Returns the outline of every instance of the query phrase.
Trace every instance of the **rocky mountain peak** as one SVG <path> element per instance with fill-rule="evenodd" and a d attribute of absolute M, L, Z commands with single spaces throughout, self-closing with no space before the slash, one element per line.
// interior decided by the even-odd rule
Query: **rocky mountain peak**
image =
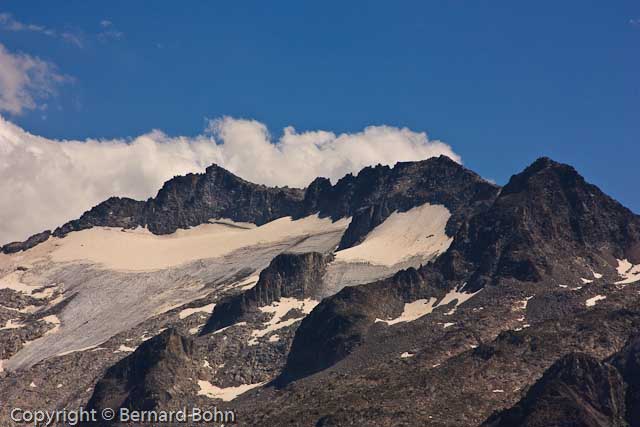
<path fill-rule="evenodd" d="M 322 279 L 327 264 L 333 257 L 314 252 L 298 254 L 288 253 L 280 254 L 273 259 L 268 267 L 261 272 L 258 281 L 254 287 L 224 300 L 215 306 L 214 311 L 201 332 L 204 335 L 238 322 L 258 309 L 278 301 L 282 298 L 294 298 L 298 299 L 315 298 L 319 295 Z"/>
<path fill-rule="evenodd" d="M 593 271 L 613 271 L 617 265 L 616 259 L 637 259 L 640 251 L 640 218 L 608 196 L 595 186 L 586 182 L 572 167 L 555 162 L 547 158 L 541 158 L 519 174 L 513 176 L 488 210 L 470 218 L 460 230 L 448 252 L 439 262 L 442 269 L 451 279 L 468 280 L 471 288 L 479 288 L 488 283 L 495 284 L 504 279 L 537 282 L 553 276 L 558 280 L 573 280 L 577 277 L 589 277 Z"/>
<path fill-rule="evenodd" d="M 175 378 L 181 376 L 185 378 L 194 370 L 191 360 L 194 350 L 194 344 L 192 340 L 182 336 L 174 328 L 169 328 L 160 334 L 146 341 L 131 354 L 109 368 L 96 386 L 87 406 L 88 409 L 97 409 L 99 414 L 103 408 L 111 408 L 115 410 L 121 407 L 126 407 L 131 409 L 146 410 L 154 409 L 160 404 L 165 404 L 172 399 L 172 391 L 179 387 Z"/>

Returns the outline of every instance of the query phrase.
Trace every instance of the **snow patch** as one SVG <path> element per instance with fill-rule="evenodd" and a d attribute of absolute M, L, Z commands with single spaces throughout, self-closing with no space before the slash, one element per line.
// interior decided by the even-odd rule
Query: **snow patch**
<path fill-rule="evenodd" d="M 273 334 L 275 335 L 270 336 L 268 340 L 268 342 L 274 343 L 272 342 L 278 342 L 280 338 L 278 334 Z"/>
<path fill-rule="evenodd" d="M 199 307 L 192 308 L 188 308 L 183 310 L 179 313 L 179 319 L 183 319 L 192 315 L 192 314 L 199 313 L 211 313 L 216 304 L 212 303 L 207 305 Z"/>
<path fill-rule="evenodd" d="M 282 319 L 290 310 L 295 309 L 301 310 L 305 315 L 309 314 L 319 302 L 319 301 L 308 298 L 301 300 L 293 298 L 281 298 L 280 301 L 276 301 L 270 305 L 258 308 L 264 313 L 269 313 L 273 314 L 272 318 L 267 322 L 263 323 L 263 329 L 252 330 L 252 338 L 249 340 L 248 345 L 257 345 L 257 339 L 275 331 L 293 324 L 300 320 L 303 317 L 294 318 L 283 320 Z"/>
<path fill-rule="evenodd" d="M 432 312 L 434 308 L 434 305 L 437 300 L 436 298 L 427 299 L 420 299 L 410 303 L 406 303 L 404 306 L 403 313 L 397 318 L 389 320 L 385 320 L 376 318 L 374 322 L 383 322 L 389 325 L 391 325 L 402 322 L 409 322 L 414 321 Z"/>
<path fill-rule="evenodd" d="M 14 271 L 0 278 L 0 289 L 9 289 L 40 299 L 44 297 L 38 293 L 38 296 L 34 295 L 34 291 L 42 286 L 33 286 L 22 282 L 23 271 Z"/>
<path fill-rule="evenodd" d="M 50 316 L 46 316 L 41 319 L 48 323 L 54 324 L 54 327 L 46 332 L 45 335 L 56 333 L 60 328 L 61 321 L 60 320 L 56 315 L 48 315 Z"/>
<path fill-rule="evenodd" d="M 15 329 L 24 327 L 25 325 L 21 323 L 16 322 L 15 324 L 14 321 L 18 319 L 9 319 L 5 324 L 5 326 L 1 328 L 0 329 L 0 330 Z"/>
<path fill-rule="evenodd" d="M 376 318 L 374 322 L 383 322 L 389 325 L 391 325 L 402 322 L 409 322 L 414 321 L 432 312 L 435 308 L 447 305 L 456 300 L 456 306 L 444 315 L 452 315 L 457 307 L 471 298 L 482 290 L 479 290 L 473 293 L 464 293 L 456 289 L 447 293 L 439 303 L 435 305 L 437 298 L 424 299 L 420 299 L 404 305 L 403 313 L 395 319 L 387 320 Z M 460 288 L 461 288 L 465 285 L 463 284 Z"/>
<path fill-rule="evenodd" d="M 618 260 L 617 272 L 622 279 L 614 284 L 627 284 L 635 282 L 640 280 L 640 264 L 636 265 L 631 264 L 627 259 L 622 260 Z"/>
<path fill-rule="evenodd" d="M 238 288 L 241 290 L 247 290 L 253 288 L 258 281 L 259 279 L 259 275 L 254 275 L 232 285 L 231 288 Z"/>
<path fill-rule="evenodd" d="M 231 401 L 238 397 L 240 395 L 252 389 L 262 386 L 265 382 L 253 384 L 248 384 L 237 386 L 224 388 L 220 388 L 211 384 L 210 382 L 202 380 L 198 380 L 198 384 L 200 388 L 197 394 L 214 399 L 220 399 L 226 402 Z"/>
<path fill-rule="evenodd" d="M 246 322 L 240 322 L 233 324 L 215 331 L 215 332 L 212 333 L 213 335 L 221 333 L 232 327 L 246 325 Z"/>
<path fill-rule="evenodd" d="M 515 308 L 521 310 L 526 310 L 526 309 L 528 305 L 528 301 L 532 299 L 533 297 L 534 296 L 531 296 L 527 297 L 523 300 L 519 301 L 520 306 L 518 307 Z M 563 287 L 561 284 L 560 287 Z"/>
<path fill-rule="evenodd" d="M 120 345 L 118 349 L 113 352 L 113 353 L 128 352 L 134 352 L 135 350 L 136 349 L 125 345 Z"/>
<path fill-rule="evenodd" d="M 95 345 L 86 347 L 83 348 L 70 350 L 62 352 L 57 354 L 57 356 L 63 356 L 77 352 L 80 352 L 89 350 L 96 351 L 103 349 L 103 348 L 98 347 Z"/>
<path fill-rule="evenodd" d="M 446 235 L 445 229 L 451 213 L 442 205 L 431 205 L 427 203 L 404 212 L 394 212 L 381 224 L 372 230 L 361 244 L 336 253 L 336 260 L 348 262 L 367 262 L 375 264 L 390 266 L 415 256 L 423 256 L 431 258 L 447 250 L 453 239 Z"/>
<path fill-rule="evenodd" d="M 602 300 L 606 299 L 606 296 L 600 295 L 596 295 L 598 296 L 595 296 L 586 300 L 585 304 L 588 308 L 589 307 L 595 306 L 597 302 Z"/>

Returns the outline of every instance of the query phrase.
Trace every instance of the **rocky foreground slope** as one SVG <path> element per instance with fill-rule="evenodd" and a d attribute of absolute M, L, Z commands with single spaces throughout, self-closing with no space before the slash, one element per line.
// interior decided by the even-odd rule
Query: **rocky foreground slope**
<path fill-rule="evenodd" d="M 215 166 L 204 174 L 179 177 L 167 182 L 156 198 L 143 202 L 112 198 L 52 233 L 3 247 L 2 279 L 5 284 L 0 334 L 5 370 L 0 381 L 0 417 L 6 418 L 10 407 L 71 408 L 166 410 L 195 405 L 233 410 L 240 425 L 383 426 L 636 425 L 638 359 L 637 332 L 640 318 L 640 218 L 581 177 L 572 167 L 540 158 L 500 189 L 445 157 L 418 162 L 368 168 L 333 185 L 319 178 L 304 190 L 268 188 L 249 183 Z M 122 271 L 123 260 L 105 252 L 114 242 L 125 242 L 153 253 L 168 243 L 193 255 L 191 261 L 142 271 Z M 56 285 L 43 295 L 30 287 L 56 278 Z M 54 341 L 69 344 L 68 350 L 49 351 Z M 102 239 L 99 253 L 84 236 Z M 129 322 L 116 321 L 113 311 L 130 316 Z M 157 295 L 133 291 L 151 287 Z M 126 289 L 127 305 L 118 297 Z"/>

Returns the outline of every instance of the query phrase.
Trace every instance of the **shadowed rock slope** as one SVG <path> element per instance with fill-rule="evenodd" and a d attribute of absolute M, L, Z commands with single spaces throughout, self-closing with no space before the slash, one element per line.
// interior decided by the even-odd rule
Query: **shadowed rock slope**
<path fill-rule="evenodd" d="M 605 363 L 589 355 L 577 353 L 568 354 L 553 364 L 529 390 L 524 398 L 513 407 L 491 416 L 483 425 L 489 427 L 506 427 L 515 426 L 532 427 L 555 426 L 578 427 L 620 427 L 640 425 L 638 418 L 638 383 L 640 376 L 638 370 L 638 360 L 640 360 L 640 336 L 634 338 L 618 353 Z"/>
<path fill-rule="evenodd" d="M 479 289 L 488 284 L 494 285 L 506 280 L 537 282 L 560 282 L 578 277 L 591 278 L 594 272 L 615 274 L 616 260 L 628 258 L 634 264 L 640 263 L 640 218 L 595 186 L 587 182 L 570 166 L 542 157 L 519 174 L 512 177 L 490 209 L 473 217 L 460 228 L 449 250 L 436 264 L 447 280 L 467 281 L 467 289 Z"/>
<path fill-rule="evenodd" d="M 213 313 L 201 331 L 201 335 L 205 335 L 243 320 L 247 316 L 257 313 L 259 307 L 264 307 L 283 298 L 291 298 L 302 299 L 314 297 L 322 283 L 322 277 L 326 269 L 326 265 L 333 257 L 314 252 L 309 253 L 295 254 L 286 253 L 276 256 L 267 268 L 260 273 L 259 279 L 254 287 L 239 294 L 225 299 L 215 306 Z"/>
<path fill-rule="evenodd" d="M 137 350 L 108 369 L 105 374 L 95 387 L 94 391 L 87 405 L 87 409 L 95 409 L 100 413 L 102 409 L 109 408 L 116 410 L 120 408 L 126 408 L 138 410 L 151 410 L 159 407 L 168 408 L 180 408 L 180 396 L 194 395 L 196 386 L 192 381 L 188 381 L 186 377 L 194 377 L 197 370 L 191 358 L 194 352 L 194 344 L 192 340 L 182 336 L 174 329 L 167 330 L 143 343 Z"/>
<path fill-rule="evenodd" d="M 280 385 L 326 368 L 343 358 L 364 341 L 376 318 L 385 319 L 399 316 L 405 303 L 442 296 L 445 291 L 454 289 L 475 292 L 485 287 L 518 288 L 522 283 L 535 284 L 536 294 L 569 283 L 581 283 L 579 278 L 593 278 L 596 271 L 611 279 L 617 278 L 617 259 L 627 258 L 635 260 L 640 243 L 640 218 L 584 180 L 572 167 L 542 157 L 508 182 L 490 208 L 470 217 L 460 228 L 447 252 L 435 261 L 417 270 L 411 269 L 376 283 L 346 289 L 324 300 L 302 323 L 295 336 L 285 369 L 279 380 Z M 556 311 L 563 309 L 563 304 L 556 304 Z"/>

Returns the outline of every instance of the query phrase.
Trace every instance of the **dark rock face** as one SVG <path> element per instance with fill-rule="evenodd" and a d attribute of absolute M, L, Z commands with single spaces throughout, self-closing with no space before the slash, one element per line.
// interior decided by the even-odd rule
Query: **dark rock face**
<path fill-rule="evenodd" d="M 640 336 L 636 335 L 630 339 L 622 349 L 604 362 L 584 354 L 569 354 L 554 363 L 531 388 L 525 397 L 512 408 L 496 413 L 489 418 L 483 425 L 492 427 L 561 425 L 566 426 L 629 426 L 634 427 L 640 425 Z"/>
<path fill-rule="evenodd" d="M 403 212 L 426 203 L 443 205 L 451 212 L 452 216 L 447 225 L 447 233 L 453 236 L 465 218 L 471 214 L 486 209 L 496 196 L 499 188 L 445 156 L 417 162 L 400 162 L 393 168 L 386 166 L 367 167 L 360 171 L 357 176 L 347 175 L 331 187 L 327 181 L 322 179 L 315 180 L 306 191 L 304 205 L 306 215 L 317 211 L 334 219 L 351 216 L 353 220 L 340 245 L 340 250 L 361 242 L 368 232 L 381 223 L 394 211 Z"/>
<path fill-rule="evenodd" d="M 30 237 L 24 242 L 12 242 L 0 247 L 0 252 L 7 254 L 9 254 L 27 250 L 37 245 L 46 241 L 51 235 L 51 230 L 46 230 L 46 231 L 36 234 Z"/>
<path fill-rule="evenodd" d="M 635 258 L 640 244 L 640 218 L 587 182 L 570 166 L 557 163 L 547 158 L 541 158 L 519 174 L 512 177 L 490 209 L 473 217 L 461 227 L 448 252 L 438 260 L 438 266 L 448 279 L 466 281 L 469 289 L 479 289 L 488 284 L 496 285 L 504 279 L 531 282 L 553 279 L 561 283 L 565 279 L 574 279 L 579 274 L 583 277 L 591 277 L 591 271 L 612 271 L 613 258 Z M 580 257 L 586 262 L 578 262 Z"/>
<path fill-rule="evenodd" d="M 270 188 L 248 182 L 213 164 L 202 174 L 191 174 L 176 177 L 166 182 L 155 198 L 142 202 L 124 198 L 111 198 L 82 215 L 80 219 L 70 222 L 55 230 L 54 235 L 63 236 L 69 232 L 97 226 L 108 226 L 130 228 L 138 226 L 147 226 L 154 234 L 169 234 L 180 228 L 186 228 L 206 223 L 213 218 L 227 218 L 236 221 L 263 224 L 277 218 L 289 215 L 295 215 L 299 212 L 303 196 L 302 190 L 285 188 Z"/>
<path fill-rule="evenodd" d="M 344 358 L 363 342 L 369 330 L 375 323 L 376 318 L 383 319 L 400 316 L 404 307 L 404 302 L 434 296 L 441 296 L 443 291 L 435 288 L 424 287 L 424 278 L 415 268 L 397 273 L 394 277 L 369 285 L 346 287 L 337 294 L 322 301 L 302 322 L 295 335 L 285 368 L 276 383 L 281 386 L 300 378 L 328 368 Z"/>
<path fill-rule="evenodd" d="M 631 427 L 635 427 L 640 426 L 640 334 L 630 339 L 626 346 L 608 361 L 619 370 L 627 385 L 626 404 L 627 411 L 626 417 Z"/>
<path fill-rule="evenodd" d="M 558 283 L 578 283 L 580 277 L 593 277 L 593 270 L 615 277 L 614 258 L 631 257 L 640 240 L 640 218 L 584 180 L 573 168 L 542 157 L 511 180 L 488 209 L 481 209 L 462 223 L 448 251 L 433 262 L 419 269 L 400 273 L 388 280 L 343 291 L 323 301 L 304 321 L 296 333 L 282 378 L 284 382 L 325 369 L 345 357 L 364 339 L 375 318 L 390 314 L 385 307 L 394 306 L 396 316 L 404 303 L 439 295 L 463 284 L 466 292 L 478 291 L 486 286 L 508 286 L 529 282 L 557 288 Z M 534 320 L 558 319 L 583 306 L 567 302 L 566 295 L 549 295 L 532 304 L 531 313 Z M 365 230 L 384 215 L 371 208 L 360 211 L 353 219 L 353 234 L 346 233 L 343 241 L 356 242 L 361 230 Z M 368 183 L 381 181 L 384 167 L 363 171 Z M 348 177 L 334 187 L 347 186 L 354 178 Z M 351 197 L 356 200 L 367 198 L 354 190 Z M 412 163 L 406 167 L 419 167 Z"/>
<path fill-rule="evenodd" d="M 238 295 L 233 296 L 216 305 L 210 318 L 200 334 L 204 335 L 240 321 L 247 313 L 254 312 L 260 307 L 267 306 L 283 297 L 302 299 L 315 296 L 318 289 L 322 282 L 322 277 L 331 258 L 316 252 L 297 254 L 284 253 L 275 257 L 267 268 L 260 273 L 259 279 L 254 287 Z"/>
<path fill-rule="evenodd" d="M 508 427 L 512 426 L 535 427 L 551 426 L 584 427 L 626 426 L 625 415 L 625 386 L 619 372 L 612 366 L 585 354 L 574 353 L 561 358 L 547 370 L 539 381 L 530 389 L 525 398 L 514 407 L 493 416 L 483 425 L 494 427 Z"/>
<path fill-rule="evenodd" d="M 128 198 L 111 197 L 83 214 L 79 219 L 71 221 L 54 230 L 53 235 L 57 237 L 62 237 L 73 231 L 78 231 L 98 226 L 132 228 L 145 225 L 145 202 L 135 200 Z"/>
<path fill-rule="evenodd" d="M 151 410 L 159 406 L 170 407 L 170 402 L 175 396 L 179 396 L 190 390 L 181 389 L 181 381 L 192 375 L 191 359 L 195 347 L 191 340 L 178 334 L 175 329 L 168 329 L 161 334 L 145 342 L 134 352 L 107 370 L 105 374 L 95 387 L 93 394 L 87 405 L 87 409 L 97 409 L 99 414 L 103 408 L 126 408 L 140 410 Z"/>

